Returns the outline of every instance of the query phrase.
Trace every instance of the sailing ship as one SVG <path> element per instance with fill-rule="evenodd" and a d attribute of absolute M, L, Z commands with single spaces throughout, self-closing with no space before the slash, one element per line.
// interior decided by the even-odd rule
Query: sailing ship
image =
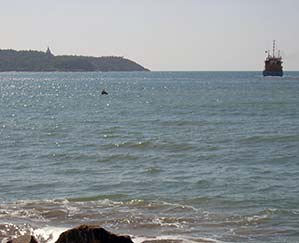
<path fill-rule="evenodd" d="M 263 72 L 263 76 L 283 76 L 282 58 L 280 54 L 280 50 L 278 50 L 278 54 L 276 57 L 275 52 L 275 39 L 273 42 L 272 56 L 269 50 L 264 52 L 268 54 L 265 61 L 265 69 Z"/>

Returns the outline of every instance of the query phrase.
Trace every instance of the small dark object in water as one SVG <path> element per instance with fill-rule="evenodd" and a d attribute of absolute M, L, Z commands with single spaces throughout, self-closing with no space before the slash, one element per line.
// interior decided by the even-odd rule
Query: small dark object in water
<path fill-rule="evenodd" d="M 101 93 L 103 95 L 108 95 L 108 94 L 107 90 L 106 92 L 104 88 Z"/>

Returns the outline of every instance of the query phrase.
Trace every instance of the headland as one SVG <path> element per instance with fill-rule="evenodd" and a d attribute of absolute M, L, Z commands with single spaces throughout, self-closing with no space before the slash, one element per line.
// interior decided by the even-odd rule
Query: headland
<path fill-rule="evenodd" d="M 49 48 L 45 52 L 33 50 L 26 50 L 18 51 L 10 49 L 0 49 L 0 72 L 7 72 L 11 71 L 24 72 L 48 72 L 55 71 L 78 72 L 85 72 L 100 71 L 104 72 L 119 71 L 150 71 L 139 64 L 131 60 L 118 56 L 108 56 L 96 57 L 88 56 L 66 55 L 57 56 L 53 55 Z"/>

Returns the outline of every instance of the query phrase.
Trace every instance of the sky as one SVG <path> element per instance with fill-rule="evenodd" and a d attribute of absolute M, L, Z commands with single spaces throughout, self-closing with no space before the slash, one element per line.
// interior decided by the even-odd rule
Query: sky
<path fill-rule="evenodd" d="M 278 49 L 280 49 L 284 62 L 284 70 L 299 70 L 299 0 L 0 0 L 0 49 L 33 50 L 45 50 L 49 46 L 54 55 L 63 55 L 67 54 L 97 56 L 124 56 L 154 71 L 237 71 L 262 70 L 264 65 L 265 49 L 272 49 L 272 40 L 276 40 Z"/>

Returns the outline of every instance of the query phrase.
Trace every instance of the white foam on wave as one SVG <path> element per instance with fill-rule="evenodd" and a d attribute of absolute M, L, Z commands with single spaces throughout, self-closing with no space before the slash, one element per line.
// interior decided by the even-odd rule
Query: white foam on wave
<path fill-rule="evenodd" d="M 56 242 L 59 237 L 60 234 L 68 229 L 69 228 L 55 227 L 47 226 L 47 227 L 36 229 L 35 229 L 30 233 L 35 236 L 38 241 L 44 241 L 47 243 L 52 243 Z"/>
<path fill-rule="evenodd" d="M 178 228 L 183 228 L 183 225 L 181 223 L 177 222 L 165 222 L 165 217 L 156 217 L 158 218 L 154 218 L 152 221 L 153 224 L 156 224 L 162 226 L 172 226 Z"/>
<path fill-rule="evenodd" d="M 16 225 L 11 223 L 7 223 L 5 224 L 4 225 L 5 229 L 5 233 L 0 231 L 0 238 L 1 236 L 2 240 L 0 240 L 1 243 L 6 243 L 9 239 L 13 239 L 26 234 L 32 235 L 39 241 L 37 242 L 53 243 L 56 241 L 61 233 L 67 230 L 67 228 L 46 226 L 42 228 L 33 228 L 29 225 L 23 224 L 25 225 Z"/>
<path fill-rule="evenodd" d="M 148 237 L 132 236 L 131 234 L 132 241 L 135 243 L 141 243 L 145 241 L 157 241 L 161 240 L 170 241 L 179 241 L 183 243 L 197 243 L 201 242 L 210 243 L 222 243 L 224 242 L 215 239 L 203 237 L 189 238 L 187 238 L 183 236 L 166 235 L 157 237 Z M 70 228 L 56 227 L 48 226 L 46 227 L 32 230 L 31 234 L 39 241 L 45 242 L 48 243 L 55 243 L 58 239 L 60 235 L 60 234 L 69 229 Z"/>
<path fill-rule="evenodd" d="M 186 238 L 182 236 L 164 235 L 166 236 L 152 237 L 137 237 L 131 236 L 134 243 L 141 243 L 145 241 L 157 241 L 161 240 L 176 241 L 180 241 L 183 243 L 197 243 L 201 242 L 210 243 L 222 243 L 224 242 L 214 239 L 202 237 L 194 238 Z"/>
<path fill-rule="evenodd" d="M 1 242 L 2 243 L 6 243 L 6 242 L 10 240 L 8 239 L 10 238 L 6 237 L 2 239 Z"/>
<path fill-rule="evenodd" d="M 40 228 L 28 228 L 28 224 L 26 228 L 20 227 L 13 224 L 7 224 L 7 228 L 12 227 L 17 231 L 19 235 L 29 234 L 34 236 L 38 242 L 51 243 L 55 243 L 58 239 L 61 234 L 66 231 L 70 229 L 69 227 L 61 227 L 47 226 Z M 222 243 L 222 241 L 210 238 L 202 237 L 188 237 L 181 235 L 167 235 L 156 237 L 136 236 L 130 235 L 134 243 L 141 243 L 145 241 L 157 242 L 162 240 L 166 242 L 180 243 L 197 243 L 201 242 L 210 243 Z M 10 237 L 6 237 L 2 239 L 1 243 L 6 243 Z"/>

